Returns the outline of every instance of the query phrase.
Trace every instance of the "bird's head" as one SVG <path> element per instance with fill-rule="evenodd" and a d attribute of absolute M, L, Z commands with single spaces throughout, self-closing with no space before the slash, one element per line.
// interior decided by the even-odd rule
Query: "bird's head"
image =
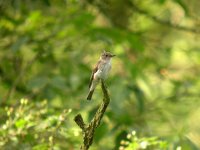
<path fill-rule="evenodd" d="M 112 57 L 117 56 L 109 52 L 103 51 L 103 53 L 101 55 L 101 59 L 108 60 L 110 60 Z"/>

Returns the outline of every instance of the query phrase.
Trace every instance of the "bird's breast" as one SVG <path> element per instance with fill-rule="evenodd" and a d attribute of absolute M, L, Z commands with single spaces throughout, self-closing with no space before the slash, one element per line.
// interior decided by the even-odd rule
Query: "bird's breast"
<path fill-rule="evenodd" d="M 99 66 L 98 70 L 97 71 L 94 75 L 94 78 L 97 79 L 106 79 L 111 68 L 111 61 L 107 62 L 105 62 L 100 65 Z"/>
<path fill-rule="evenodd" d="M 107 63 L 106 63 L 103 68 L 102 71 L 101 78 L 106 79 L 111 68 L 111 62 Z"/>

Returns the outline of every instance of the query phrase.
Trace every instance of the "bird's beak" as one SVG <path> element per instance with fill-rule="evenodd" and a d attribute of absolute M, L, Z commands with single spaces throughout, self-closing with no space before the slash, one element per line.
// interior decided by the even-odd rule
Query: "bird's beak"
<path fill-rule="evenodd" d="M 111 57 L 117 56 L 113 54 L 112 53 Z"/>

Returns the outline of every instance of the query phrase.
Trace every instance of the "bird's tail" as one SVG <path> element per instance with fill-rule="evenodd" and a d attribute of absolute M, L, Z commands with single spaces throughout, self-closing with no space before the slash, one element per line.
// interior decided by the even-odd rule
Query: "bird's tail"
<path fill-rule="evenodd" d="M 87 98 L 87 100 L 91 100 L 92 98 L 92 96 L 94 92 L 94 90 L 90 90 L 92 91 L 89 91 Z"/>

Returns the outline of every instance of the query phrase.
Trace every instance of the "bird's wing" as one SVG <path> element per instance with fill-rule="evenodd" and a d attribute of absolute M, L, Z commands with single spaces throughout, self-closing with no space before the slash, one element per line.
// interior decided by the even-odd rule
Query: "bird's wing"
<path fill-rule="evenodd" d="M 98 68 L 100 61 L 98 61 L 93 70 L 92 73 L 91 78 L 90 76 L 89 89 L 91 87 L 93 79 L 94 79 L 94 75 L 98 70 Z"/>

